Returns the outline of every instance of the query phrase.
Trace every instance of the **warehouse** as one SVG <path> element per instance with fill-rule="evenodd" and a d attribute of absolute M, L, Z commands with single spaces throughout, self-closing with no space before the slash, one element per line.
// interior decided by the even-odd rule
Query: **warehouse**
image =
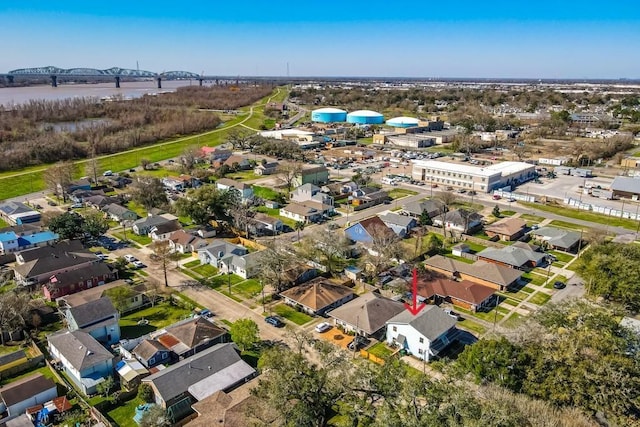
<path fill-rule="evenodd" d="M 536 174 L 534 165 L 522 162 L 503 162 L 484 167 L 458 163 L 453 163 L 431 160 L 413 160 L 412 179 L 428 182 L 432 184 L 455 187 L 487 193 L 497 189 L 512 185 L 516 186 L 534 178 Z"/>
<path fill-rule="evenodd" d="M 640 178 L 626 177 L 618 176 L 614 178 L 614 179 L 610 187 L 613 193 L 613 198 L 629 198 L 637 201 L 640 196 Z"/>

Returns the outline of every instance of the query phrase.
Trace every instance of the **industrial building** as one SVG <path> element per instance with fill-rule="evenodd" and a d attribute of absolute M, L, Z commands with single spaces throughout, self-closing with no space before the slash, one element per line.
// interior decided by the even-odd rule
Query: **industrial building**
<path fill-rule="evenodd" d="M 535 165 L 522 162 L 503 162 L 484 167 L 458 163 L 453 163 L 431 160 L 413 160 L 412 179 L 428 182 L 434 185 L 441 185 L 487 193 L 491 191 L 509 186 L 515 186 L 532 179 L 536 176 Z"/>
<path fill-rule="evenodd" d="M 345 122 L 347 117 L 346 111 L 336 108 L 327 107 L 329 108 L 323 108 L 317 109 L 312 111 L 311 116 L 311 120 L 314 122 L 324 123 L 328 123 Z"/>
<path fill-rule="evenodd" d="M 637 201 L 640 197 L 640 178 L 625 177 L 621 176 L 614 177 L 614 179 L 610 187 L 614 198 L 629 198 Z"/>
<path fill-rule="evenodd" d="M 373 135 L 373 143 L 380 145 L 391 145 L 400 147 L 415 148 L 419 148 L 451 142 L 457 133 L 455 130 L 444 129 L 444 122 L 437 117 L 430 121 L 424 122 L 419 121 L 417 126 L 404 126 L 396 127 L 391 131 L 383 131 Z M 401 118 L 392 119 L 386 123 L 394 123 L 397 125 L 408 124 L 411 118 L 399 117 Z"/>
<path fill-rule="evenodd" d="M 371 124 L 380 124 L 384 123 L 384 116 L 377 112 L 369 110 L 359 110 L 347 114 L 346 119 L 348 123 L 357 124 L 364 124 L 362 125 Z"/>
<path fill-rule="evenodd" d="M 390 119 L 386 121 L 386 125 L 396 128 L 407 128 L 416 127 L 420 125 L 420 120 L 416 118 L 408 117 L 397 117 Z"/>

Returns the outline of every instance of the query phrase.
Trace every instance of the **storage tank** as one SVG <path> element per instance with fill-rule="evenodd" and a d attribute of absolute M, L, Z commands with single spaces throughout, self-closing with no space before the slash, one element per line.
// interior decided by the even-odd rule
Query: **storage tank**
<path fill-rule="evenodd" d="M 384 123 L 384 119 L 383 115 L 377 112 L 369 110 L 359 110 L 347 114 L 346 119 L 348 123 L 359 124 L 380 124 Z"/>
<path fill-rule="evenodd" d="M 415 118 L 409 117 L 396 117 L 386 121 L 386 125 L 391 126 L 397 128 L 404 128 L 415 127 L 419 126 L 419 120 Z"/>
<path fill-rule="evenodd" d="M 311 120 L 314 122 L 326 123 L 343 122 L 346 120 L 347 115 L 346 111 L 336 108 L 321 108 L 312 111 L 311 116 Z"/>

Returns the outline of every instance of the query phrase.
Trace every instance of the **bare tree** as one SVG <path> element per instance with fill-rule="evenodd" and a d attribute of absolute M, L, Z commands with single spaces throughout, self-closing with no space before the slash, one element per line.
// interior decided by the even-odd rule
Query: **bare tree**
<path fill-rule="evenodd" d="M 375 278 L 382 270 L 384 266 L 388 265 L 393 259 L 397 260 L 403 258 L 405 252 L 401 240 L 396 233 L 387 227 L 382 225 L 375 225 L 371 228 L 370 233 L 372 240 L 366 256 L 363 261 L 370 266 Z"/>
<path fill-rule="evenodd" d="M 167 271 L 170 266 L 171 262 L 175 260 L 178 255 L 173 252 L 168 241 L 157 241 L 153 242 L 150 246 L 153 251 L 151 259 L 161 267 L 164 275 L 164 286 L 168 287 Z"/>
<path fill-rule="evenodd" d="M 301 174 L 302 170 L 302 164 L 298 162 L 287 162 L 289 163 L 284 163 L 279 166 L 276 171 L 278 181 L 282 184 L 286 186 L 287 190 L 289 194 L 293 187 L 297 177 Z"/>
<path fill-rule="evenodd" d="M 95 151 L 93 151 L 90 159 L 86 162 L 85 166 L 86 170 L 86 175 L 92 178 L 95 186 L 98 182 L 98 177 L 100 173 L 100 168 L 97 160 L 95 156 Z"/>
<path fill-rule="evenodd" d="M 58 197 L 62 197 L 64 202 L 66 202 L 67 190 L 73 178 L 74 166 L 72 162 L 59 162 L 49 167 L 44 174 L 44 179 L 48 188 L 55 193 Z"/>
<path fill-rule="evenodd" d="M 185 148 L 180 158 L 181 162 L 181 166 L 184 173 L 190 174 L 194 169 L 196 165 L 201 158 L 201 149 L 197 146 L 192 146 Z"/>
<path fill-rule="evenodd" d="M 141 176 L 136 179 L 131 187 L 131 193 L 133 200 L 140 204 L 148 210 L 152 208 L 162 206 L 168 202 L 163 185 L 159 178 L 145 176 Z"/>
<path fill-rule="evenodd" d="M 443 227 L 443 236 L 446 240 L 447 216 L 451 206 L 457 201 L 457 197 L 454 193 L 446 191 L 448 192 L 442 192 L 436 197 L 442 204 L 440 208 Z"/>
<path fill-rule="evenodd" d="M 154 307 L 157 301 L 160 291 L 160 283 L 156 280 L 151 278 L 146 281 L 145 288 L 145 294 L 150 302 L 152 307 Z"/>
<path fill-rule="evenodd" d="M 240 150 L 244 150 L 249 148 L 250 142 L 254 135 L 249 131 L 243 130 L 236 127 L 228 132 L 226 142 L 231 144 L 234 149 Z"/>
<path fill-rule="evenodd" d="M 347 253 L 349 249 L 349 243 L 343 234 L 335 233 L 328 233 L 323 230 L 316 230 L 312 233 L 304 237 L 298 247 L 298 254 L 304 258 L 311 260 L 322 265 L 327 273 L 332 274 L 342 269 L 346 263 Z"/>
<path fill-rule="evenodd" d="M 276 292 L 280 292 L 286 289 L 287 283 L 284 281 L 283 272 L 296 263 L 296 257 L 292 249 L 287 245 L 279 241 L 268 242 L 266 249 L 259 252 L 256 263 L 260 267 L 259 275 L 264 283 L 272 286 Z"/>
<path fill-rule="evenodd" d="M 3 346 L 5 344 L 4 333 L 8 331 L 9 335 L 15 330 L 24 327 L 27 319 L 30 307 L 29 304 L 30 298 L 28 294 L 24 293 L 19 293 L 12 291 L 10 291 L 0 295 L 0 341 Z"/>

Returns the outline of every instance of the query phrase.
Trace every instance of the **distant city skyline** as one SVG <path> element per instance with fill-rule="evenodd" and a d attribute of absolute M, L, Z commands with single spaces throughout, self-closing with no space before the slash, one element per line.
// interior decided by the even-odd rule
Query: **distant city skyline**
<path fill-rule="evenodd" d="M 114 66 L 154 71 L 185 70 L 208 75 L 281 76 L 290 76 L 501 78 L 640 79 L 640 56 L 636 53 L 640 42 L 640 9 L 635 1 L 584 2 L 566 1 L 508 2 L 504 1 L 480 2 L 457 1 L 454 6 L 424 2 L 351 1 L 340 3 L 302 2 L 294 3 L 275 0 L 268 2 L 178 3 L 165 1 L 116 3 L 70 1 L 60 4 L 35 0 L 0 5 L 0 35 L 3 41 L 3 53 L 0 57 L 0 74 L 17 68 L 53 65 L 63 68 L 85 67 L 102 69 Z"/>

